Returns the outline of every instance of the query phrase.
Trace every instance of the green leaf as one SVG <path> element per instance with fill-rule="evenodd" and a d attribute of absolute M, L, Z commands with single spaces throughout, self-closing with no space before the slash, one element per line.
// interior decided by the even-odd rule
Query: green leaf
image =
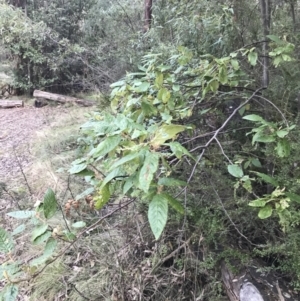
<path fill-rule="evenodd" d="M 186 155 L 190 157 L 194 160 L 196 160 L 195 159 L 188 150 L 184 147 L 178 142 L 173 142 L 164 144 L 170 146 L 171 151 L 173 152 L 178 159 L 181 159 L 183 155 Z"/>
<path fill-rule="evenodd" d="M 12 251 L 14 246 L 13 241 L 11 235 L 2 228 L 0 226 L 0 252 L 6 254 Z"/>
<path fill-rule="evenodd" d="M 77 229 L 81 229 L 85 227 L 86 227 L 86 223 L 83 221 L 78 221 L 80 222 L 76 222 L 71 225 L 72 228 Z"/>
<path fill-rule="evenodd" d="M 254 207 L 264 207 L 266 205 L 267 201 L 264 199 L 258 199 L 251 201 L 249 204 L 249 206 Z"/>
<path fill-rule="evenodd" d="M 258 56 L 257 52 L 251 51 L 248 53 L 248 60 L 252 66 L 255 66 L 257 62 Z"/>
<path fill-rule="evenodd" d="M 275 141 L 276 140 L 274 136 L 270 135 L 263 135 L 263 134 L 259 132 L 255 134 L 252 139 L 252 144 L 254 144 L 256 142 L 270 143 Z"/>
<path fill-rule="evenodd" d="M 23 232 L 26 228 L 24 224 L 19 225 L 16 229 L 15 228 L 11 235 L 14 236 L 19 234 Z"/>
<path fill-rule="evenodd" d="M 104 204 L 105 206 L 109 200 L 111 195 L 110 193 L 109 184 L 106 184 L 106 185 L 102 187 L 94 197 L 95 201 L 95 208 L 98 210 L 102 208 L 103 208 Z"/>
<path fill-rule="evenodd" d="M 260 159 L 254 158 L 252 159 L 251 160 L 251 164 L 256 167 L 261 168 L 262 166 L 259 160 Z"/>
<path fill-rule="evenodd" d="M 181 125 L 177 125 L 171 124 L 173 125 L 164 125 L 160 127 L 154 137 L 151 141 L 151 144 L 154 149 L 156 149 L 160 147 L 165 141 L 172 139 L 174 139 L 177 134 L 186 130 L 186 127 Z"/>
<path fill-rule="evenodd" d="M 80 194 L 76 196 L 75 200 L 77 201 L 78 200 L 82 199 L 88 195 L 92 194 L 94 191 L 94 187 L 91 187 L 87 189 Z"/>
<path fill-rule="evenodd" d="M 109 173 L 101 183 L 100 190 L 108 183 L 112 180 L 118 177 L 119 176 L 123 176 L 124 174 L 125 173 L 120 170 L 122 169 L 118 167 L 116 168 Z"/>
<path fill-rule="evenodd" d="M 93 150 L 90 153 L 94 158 L 103 156 L 107 154 L 113 150 L 118 146 L 121 141 L 121 136 L 119 135 L 116 135 L 108 137 L 103 141 Z"/>
<path fill-rule="evenodd" d="M 250 114 L 252 115 L 247 115 L 243 117 L 242 118 L 246 120 L 258 122 L 264 121 L 264 119 L 258 115 L 254 114 Z"/>
<path fill-rule="evenodd" d="M 36 238 L 33 242 L 34 245 L 37 245 L 42 243 L 46 241 L 51 237 L 52 233 L 51 231 L 47 230 L 47 231 Z"/>
<path fill-rule="evenodd" d="M 272 206 L 269 204 L 259 210 L 258 217 L 261 219 L 265 219 L 271 216 L 272 214 L 272 210 L 273 212 Z"/>
<path fill-rule="evenodd" d="M 87 165 L 86 163 L 82 163 L 78 164 L 75 164 L 70 168 L 69 173 L 72 174 L 76 174 L 81 172 L 86 169 Z"/>
<path fill-rule="evenodd" d="M 148 214 L 148 218 L 150 225 L 150 227 L 154 235 L 156 240 L 158 240 L 161 235 L 164 228 L 166 224 L 168 215 L 168 201 L 164 195 L 158 194 L 156 194 L 150 203 L 149 206 Z"/>
<path fill-rule="evenodd" d="M 53 254 L 55 250 L 57 245 L 57 241 L 54 238 L 50 237 L 45 246 L 43 254 L 40 257 L 36 258 L 30 262 L 30 266 L 37 266 L 45 263 Z"/>
<path fill-rule="evenodd" d="M 300 203 L 300 195 L 299 195 L 292 193 L 287 192 L 286 195 L 287 197 L 291 199 L 291 200 L 296 202 L 299 203 Z"/>
<path fill-rule="evenodd" d="M 158 89 L 162 86 L 164 78 L 163 77 L 163 73 L 159 73 L 156 77 L 155 82 L 156 89 L 157 87 Z"/>
<path fill-rule="evenodd" d="M 279 138 L 284 138 L 289 132 L 286 130 L 278 130 L 276 133 Z"/>
<path fill-rule="evenodd" d="M 267 37 L 271 40 L 275 42 L 279 45 L 283 45 L 286 43 L 281 40 L 280 39 L 278 36 L 272 35 L 267 35 Z"/>
<path fill-rule="evenodd" d="M 290 144 L 287 139 L 283 138 L 285 139 L 280 139 L 277 143 L 276 149 L 277 153 L 278 156 L 282 158 L 284 157 L 288 157 L 290 154 Z"/>
<path fill-rule="evenodd" d="M 244 174 L 242 168 L 239 166 L 235 164 L 231 165 L 228 165 L 227 168 L 229 173 L 233 176 L 239 178 L 243 177 Z"/>
<path fill-rule="evenodd" d="M 145 154 L 145 160 L 143 165 L 140 171 L 139 178 L 139 188 L 146 192 L 148 191 L 155 172 L 157 171 L 158 167 L 159 160 L 159 156 L 157 153 L 153 153 L 149 151 Z"/>
<path fill-rule="evenodd" d="M 46 192 L 45 197 L 44 195 L 43 209 L 45 218 L 48 219 L 52 217 L 56 213 L 57 207 L 57 203 L 54 192 L 53 191 L 50 187 Z"/>
<path fill-rule="evenodd" d="M 167 186 L 185 186 L 188 184 L 185 182 L 177 179 L 166 177 L 162 178 L 160 178 L 158 182 L 158 185 Z"/>
<path fill-rule="evenodd" d="M 174 209 L 181 214 L 184 214 L 185 211 L 183 206 L 178 200 L 167 194 L 163 194 L 163 198 L 164 196 L 168 201 L 168 202 L 173 208 Z"/>
<path fill-rule="evenodd" d="M 231 59 L 231 64 L 234 70 L 238 70 L 239 68 L 239 64 L 238 60 L 234 59 Z"/>
<path fill-rule="evenodd" d="M 138 92 L 145 92 L 149 89 L 150 85 L 151 84 L 147 82 L 143 82 L 142 84 L 135 88 L 135 91 Z"/>
<path fill-rule="evenodd" d="M 222 67 L 219 67 L 219 82 L 224 85 L 225 84 L 227 84 L 228 83 L 227 72 L 226 68 L 224 66 L 220 66 Z"/>
<path fill-rule="evenodd" d="M 170 91 L 166 88 L 161 88 L 158 93 L 157 96 L 157 98 L 163 102 L 163 103 L 167 103 L 171 96 L 171 95 Z"/>
<path fill-rule="evenodd" d="M 157 114 L 157 110 L 152 104 L 147 101 L 143 100 L 141 104 L 141 107 L 143 112 L 145 116 L 150 116 L 155 115 Z"/>
<path fill-rule="evenodd" d="M 5 287 L 5 290 L 4 297 L 3 301 L 15 301 L 17 299 L 18 295 L 18 287 L 15 285 L 9 285 Z"/>
<path fill-rule="evenodd" d="M 133 152 L 135 153 L 131 153 L 123 157 L 119 160 L 112 164 L 112 166 L 108 169 L 111 170 L 112 170 L 120 166 L 120 165 L 124 165 L 124 164 L 129 162 L 139 157 L 140 155 L 141 157 L 141 152 Z"/>
<path fill-rule="evenodd" d="M 14 218 L 19 219 L 25 219 L 35 217 L 36 213 L 35 211 L 13 211 L 15 212 L 10 212 L 5 215 L 7 215 Z"/>
<path fill-rule="evenodd" d="M 35 228 L 32 232 L 32 241 L 34 242 L 38 237 L 42 235 L 46 232 L 48 228 L 48 224 L 44 224 L 42 225 L 41 225 Z"/>
<path fill-rule="evenodd" d="M 273 178 L 263 173 L 252 171 L 251 172 L 255 174 L 263 180 L 263 181 L 272 185 L 275 187 L 278 187 L 279 185 L 277 181 Z"/>

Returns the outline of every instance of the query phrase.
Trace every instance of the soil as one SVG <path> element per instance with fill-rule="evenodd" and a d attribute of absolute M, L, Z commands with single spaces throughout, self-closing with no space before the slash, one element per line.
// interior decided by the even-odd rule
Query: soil
<path fill-rule="evenodd" d="M 51 116 L 53 109 L 44 107 L 38 109 L 31 106 L 26 106 L 22 108 L 6 109 L 0 110 L 0 182 L 9 184 L 10 180 L 18 178 L 22 176 L 22 172 L 32 163 L 34 159 L 30 149 L 30 142 L 40 129 L 49 125 L 48 118 Z"/>

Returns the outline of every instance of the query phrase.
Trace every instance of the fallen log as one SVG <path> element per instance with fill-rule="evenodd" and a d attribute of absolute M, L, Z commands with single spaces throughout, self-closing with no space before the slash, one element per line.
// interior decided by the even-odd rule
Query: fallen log
<path fill-rule="evenodd" d="M 21 100 L 9 100 L 5 99 L 7 100 L 0 100 L 0 108 L 11 108 L 20 107 L 24 107 L 24 102 Z"/>
<path fill-rule="evenodd" d="M 68 96 L 52 93 L 42 91 L 38 90 L 35 90 L 33 94 L 34 97 L 40 99 L 46 99 L 51 101 L 55 101 L 60 103 L 64 103 L 71 102 L 76 103 L 83 106 L 93 106 L 94 104 L 93 102 L 86 100 Z"/>

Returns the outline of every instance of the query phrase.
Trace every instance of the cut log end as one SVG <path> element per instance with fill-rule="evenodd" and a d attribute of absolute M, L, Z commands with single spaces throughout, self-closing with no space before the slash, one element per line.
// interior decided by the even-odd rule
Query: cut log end
<path fill-rule="evenodd" d="M 11 108 L 24 107 L 24 102 L 21 100 L 0 100 L 0 108 Z"/>

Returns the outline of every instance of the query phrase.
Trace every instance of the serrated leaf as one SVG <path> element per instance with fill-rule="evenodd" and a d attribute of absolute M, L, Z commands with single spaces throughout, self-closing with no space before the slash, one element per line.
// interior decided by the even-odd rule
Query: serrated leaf
<path fill-rule="evenodd" d="M 272 206 L 268 204 L 269 205 L 267 205 L 259 210 L 258 217 L 261 219 L 265 219 L 271 216 L 272 214 L 272 210 L 273 212 Z"/>
<path fill-rule="evenodd" d="M 112 170 L 118 167 L 135 159 L 141 155 L 141 152 L 136 152 L 129 154 L 123 157 L 119 160 L 112 164 L 112 165 L 109 170 Z"/>
<path fill-rule="evenodd" d="M 265 182 L 270 184 L 274 186 L 274 187 L 278 187 L 279 185 L 277 181 L 273 178 L 263 173 L 257 172 L 252 171 L 252 173 L 256 174 L 259 177 Z"/>
<path fill-rule="evenodd" d="M 116 168 L 109 173 L 101 183 L 100 190 L 108 183 L 113 179 L 117 178 L 119 176 L 123 176 L 124 174 L 124 172 L 118 167 Z"/>
<path fill-rule="evenodd" d="M 19 225 L 15 230 L 14 228 L 14 231 L 12 232 L 12 236 L 13 236 L 17 235 L 23 232 L 26 228 L 24 224 Z"/>
<path fill-rule="evenodd" d="M 178 200 L 167 194 L 163 194 L 163 198 L 164 196 L 168 201 L 168 202 L 173 208 L 174 209 L 181 214 L 184 214 L 185 211 L 183 206 Z"/>
<path fill-rule="evenodd" d="M 103 156 L 104 156 L 116 148 L 119 144 L 121 140 L 121 136 L 119 135 L 115 135 L 106 138 L 93 150 L 89 153 L 95 158 Z"/>
<path fill-rule="evenodd" d="M 73 227 L 71 228 L 77 229 L 81 229 L 85 227 L 86 227 L 86 223 L 83 221 L 78 221 L 80 222 L 76 222 L 71 225 Z"/>
<path fill-rule="evenodd" d="M 13 241 L 11 235 L 2 228 L 0 226 L 0 252 L 6 254 L 12 251 L 14 246 Z"/>
<path fill-rule="evenodd" d="M 252 51 L 248 53 L 248 60 L 252 66 L 255 66 L 257 62 L 258 56 L 257 52 Z"/>
<path fill-rule="evenodd" d="M 81 172 L 86 169 L 87 165 L 86 163 L 82 163 L 78 164 L 74 164 L 69 170 L 69 173 L 72 174 L 76 174 Z"/>
<path fill-rule="evenodd" d="M 46 262 L 53 254 L 55 250 L 57 245 L 57 241 L 53 238 L 49 238 L 49 239 L 46 244 L 44 250 L 43 254 L 40 257 L 36 258 L 30 262 L 30 266 L 35 266 L 40 265 Z"/>
<path fill-rule="evenodd" d="M 14 218 L 19 219 L 25 219 L 35 217 L 36 213 L 36 211 L 13 211 L 15 212 L 10 212 L 5 215 L 7 215 Z"/>
<path fill-rule="evenodd" d="M 154 175 L 158 168 L 159 159 L 159 155 L 157 153 L 153 153 L 149 151 L 145 154 L 145 160 L 143 165 L 140 171 L 139 178 L 139 188 L 146 192 L 148 191 Z"/>
<path fill-rule="evenodd" d="M 226 68 L 224 66 L 220 66 L 222 67 L 219 67 L 219 82 L 223 85 L 228 83 L 227 72 Z"/>
<path fill-rule="evenodd" d="M 252 115 L 247 115 L 243 117 L 242 118 L 246 120 L 258 122 L 263 121 L 265 120 L 260 116 L 255 114 L 250 114 Z"/>
<path fill-rule="evenodd" d="M 233 176 L 237 178 L 239 178 L 243 177 L 244 174 L 242 168 L 239 166 L 235 164 L 231 165 L 228 165 L 227 168 L 229 173 Z"/>
<path fill-rule="evenodd" d="M 34 242 L 38 237 L 42 235 L 46 232 L 48 228 L 48 224 L 45 224 L 41 225 L 35 228 L 34 229 L 32 232 L 32 241 Z"/>
<path fill-rule="evenodd" d="M 98 210 L 102 208 L 103 208 L 104 204 L 105 206 L 109 200 L 111 195 L 110 193 L 109 184 L 106 184 L 106 185 L 102 187 L 100 191 L 99 191 L 95 197 L 95 208 Z"/>
<path fill-rule="evenodd" d="M 158 185 L 167 186 L 186 186 L 187 184 L 187 183 L 178 179 L 177 179 L 166 177 L 162 178 L 160 178 L 158 182 Z"/>
<path fill-rule="evenodd" d="M 46 192 L 44 197 L 43 208 L 45 218 L 48 219 L 52 217 L 56 213 L 57 207 L 57 203 L 55 195 L 52 189 L 50 187 Z"/>
<path fill-rule="evenodd" d="M 178 159 L 181 159 L 183 155 L 186 155 L 190 157 L 194 160 L 196 159 L 191 155 L 189 151 L 178 142 L 172 142 L 164 144 L 170 146 L 171 151 L 173 152 Z"/>
<path fill-rule="evenodd" d="M 37 245 L 45 242 L 46 241 L 51 237 L 52 233 L 51 231 L 46 231 L 46 232 L 37 237 L 33 242 L 33 244 Z"/>
<path fill-rule="evenodd" d="M 5 287 L 5 291 L 3 301 L 15 301 L 17 299 L 18 295 L 18 287 L 15 285 L 9 285 Z"/>
<path fill-rule="evenodd" d="M 165 141 L 175 138 L 177 134 L 186 130 L 186 127 L 181 125 L 177 125 L 171 124 L 173 125 L 164 125 L 160 127 L 154 137 L 151 141 L 151 144 L 154 149 L 156 149 L 162 145 Z"/>
<path fill-rule="evenodd" d="M 125 195 L 134 185 L 138 185 L 137 176 L 136 174 L 133 175 L 127 178 L 124 184 L 123 189 L 123 194 Z"/>
<path fill-rule="evenodd" d="M 284 157 L 288 157 L 290 154 L 290 144 L 287 139 L 280 139 L 277 143 L 276 149 L 277 153 L 278 156 L 282 158 Z"/>
<path fill-rule="evenodd" d="M 153 200 L 150 202 L 149 207 L 148 214 L 148 218 L 150 225 L 150 227 L 154 235 L 156 240 L 159 239 L 166 224 L 168 216 L 168 202 L 166 198 L 162 195 L 159 194 L 154 196 Z"/>

